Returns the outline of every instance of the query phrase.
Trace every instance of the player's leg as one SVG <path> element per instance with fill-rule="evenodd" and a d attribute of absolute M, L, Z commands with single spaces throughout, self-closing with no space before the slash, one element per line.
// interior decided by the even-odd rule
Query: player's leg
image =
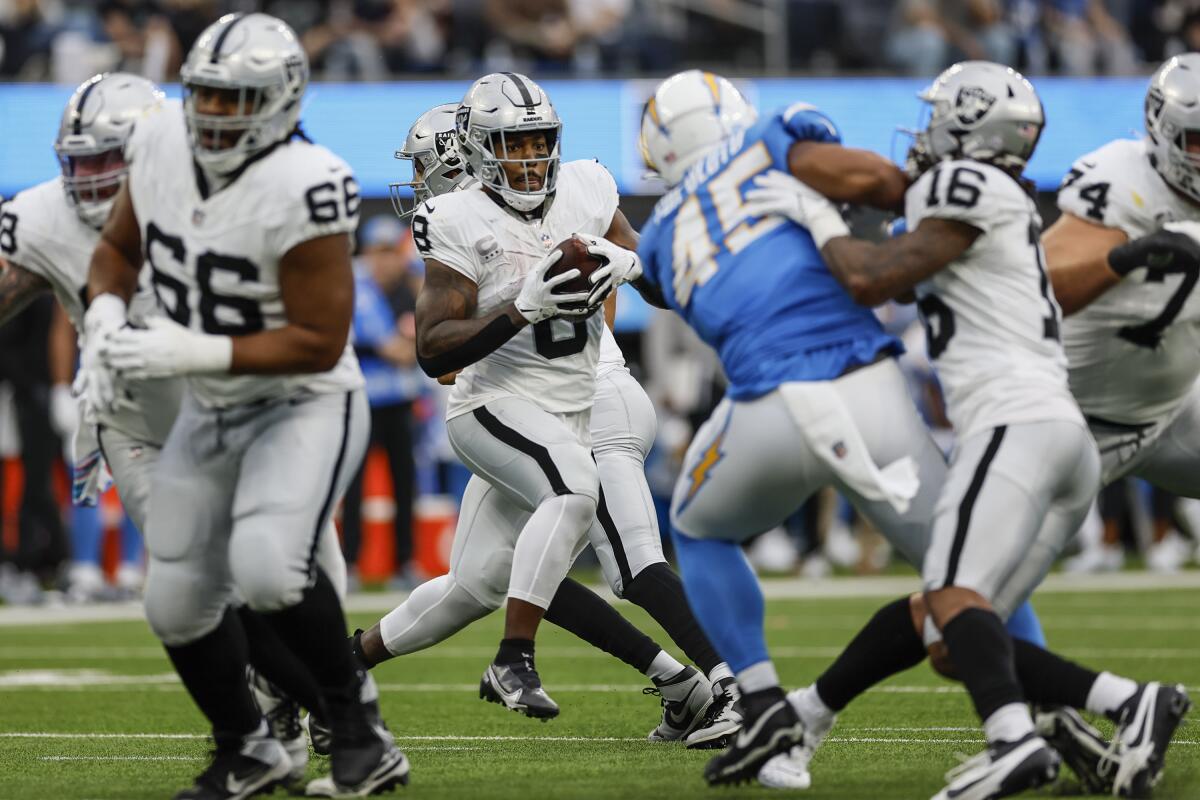
<path fill-rule="evenodd" d="M 248 607 L 260 614 L 311 672 L 320 689 L 332 732 L 332 782 L 344 790 L 373 791 L 407 780 L 407 761 L 380 726 L 372 697 L 364 697 L 365 670 L 357 665 L 348 644 L 341 602 L 330 576 L 315 561 L 335 506 L 363 456 L 368 435 L 368 412 L 362 391 L 295 399 L 228 412 L 226 439 L 243 447 L 234 505 L 229 557 L 235 582 Z"/>
<path fill-rule="evenodd" d="M 736 675 L 741 691 L 745 728 L 756 732 L 747 741 L 738 740 L 707 766 L 706 775 L 712 783 L 750 778 L 773 753 L 798 741 L 801 727 L 792 707 L 786 702 L 765 643 L 762 594 L 755 575 L 741 551 L 741 541 L 781 523 L 811 492 L 830 481 L 830 470 L 811 451 L 779 390 L 749 402 L 723 401 L 698 432 L 684 460 L 684 466 L 672 500 L 672 530 L 687 597 L 705 631 Z"/>
<path fill-rule="evenodd" d="M 598 380 L 590 425 L 592 443 L 601 485 L 597 517 L 589 530 L 589 537 L 612 591 L 646 610 L 708 679 L 715 704 L 703 703 L 708 709 L 706 716 L 696 719 L 688 710 L 696 710 L 701 696 L 695 692 L 690 668 L 677 674 L 653 679 L 663 693 L 664 721 L 650 736 L 654 740 L 686 738 L 690 746 L 721 746 L 721 740 L 739 727 L 740 719 L 733 707 L 738 695 L 732 673 L 716 652 L 690 609 L 679 576 L 669 567 L 664 556 L 655 508 L 645 476 L 645 459 L 653 445 L 656 432 L 655 410 L 644 390 L 626 371 L 614 371 Z"/>
<path fill-rule="evenodd" d="M 1200 383 L 1185 400 L 1185 405 L 1175 418 L 1163 431 L 1156 441 L 1148 446 L 1144 455 L 1133 468 L 1131 473 L 1148 481 L 1155 486 L 1184 497 L 1200 498 Z"/>
<path fill-rule="evenodd" d="M 246 684 L 247 644 L 238 616 L 230 608 L 233 586 L 229 568 L 228 546 L 237 452 L 221 445 L 216 417 L 188 403 L 158 458 L 151 493 L 155 499 L 144 527 L 149 557 L 144 601 L 147 619 L 192 697 L 212 725 L 217 748 L 213 762 L 197 780 L 197 793 L 210 781 L 224 786 L 228 776 L 248 791 L 282 780 L 291 769 L 290 758 L 279 743 L 271 736 Z"/>
<path fill-rule="evenodd" d="M 495 660 L 485 673 L 480 695 L 531 716 L 546 718 L 558 715 L 557 705 L 545 694 L 533 663 L 533 640 L 539 623 L 586 536 L 597 507 L 598 475 L 586 442 L 586 415 L 558 416 L 546 412 L 530 400 L 507 396 L 447 422 L 451 444 L 465 464 L 477 475 L 484 478 L 520 508 L 532 512 L 514 545 L 505 619 L 505 633 Z"/>

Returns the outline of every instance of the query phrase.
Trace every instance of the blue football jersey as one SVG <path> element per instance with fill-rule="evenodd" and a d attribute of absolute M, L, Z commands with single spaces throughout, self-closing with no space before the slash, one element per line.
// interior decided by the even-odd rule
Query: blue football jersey
<path fill-rule="evenodd" d="M 856 365 L 870 363 L 881 351 L 902 352 L 899 341 L 885 332 L 871 310 L 855 304 L 828 270 L 807 230 L 781 217 L 748 217 L 744 211 L 744 192 L 753 187 L 754 177 L 773 169 L 788 171 L 788 150 L 795 141 L 841 142 L 839 132 L 829 119 L 808 104 L 796 104 L 763 119 L 749 129 L 729 137 L 686 174 L 682 182 L 660 200 L 641 235 L 639 248 L 646 280 L 659 288 L 667 301 L 719 355 L 729 381 L 729 396 L 739 400 L 763 395 L 784 382 L 830 380 Z"/>

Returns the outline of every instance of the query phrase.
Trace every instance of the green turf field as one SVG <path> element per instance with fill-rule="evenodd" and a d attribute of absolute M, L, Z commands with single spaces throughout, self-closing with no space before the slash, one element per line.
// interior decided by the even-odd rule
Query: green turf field
<path fill-rule="evenodd" d="M 564 710 L 550 723 L 532 721 L 477 699 L 477 681 L 499 638 L 501 615 L 495 615 L 432 650 L 385 664 L 377 670 L 386 718 L 413 764 L 411 785 L 400 793 L 414 798 L 713 797 L 727 798 L 775 794 L 761 789 L 707 790 L 700 776 L 706 754 L 643 741 L 657 719 L 657 698 L 641 695 L 642 676 L 547 625 L 538 641 L 538 666 L 548 689 Z M 204 725 L 143 622 L 93 622 L 73 625 L 0 627 L 0 799 L 168 798 L 203 767 L 207 747 Z M 974 754 L 982 745 L 966 695 L 920 666 L 866 696 L 845 713 L 813 764 L 814 785 L 803 797 L 856 799 L 927 798 L 940 788 L 943 771 L 957 763 L 956 754 Z M 1045 594 L 1036 603 L 1052 642 L 1063 654 L 1139 678 L 1182 682 L 1200 696 L 1200 589 L 1151 592 Z M 878 598 L 770 600 L 767 627 L 781 675 L 790 687 L 809 682 L 880 603 Z M 1200 714 L 1194 714 L 1180 730 L 1156 798 L 1200 798 Z M 665 639 L 641 611 L 621 602 L 620 610 L 665 643 Z M 1068 776 L 1042 796 L 1077 793 Z M 354 624 L 373 623 L 376 615 L 354 614 Z M 328 765 L 315 758 L 309 774 L 319 775 Z"/>

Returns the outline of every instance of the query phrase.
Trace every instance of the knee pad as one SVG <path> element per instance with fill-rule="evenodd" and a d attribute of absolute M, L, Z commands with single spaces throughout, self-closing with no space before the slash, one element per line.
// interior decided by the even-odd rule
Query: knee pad
<path fill-rule="evenodd" d="M 145 584 L 144 605 L 147 621 L 153 633 L 164 644 L 170 646 L 182 646 L 199 639 L 215 630 L 222 620 L 228 601 L 227 592 L 214 592 L 204 577 L 181 562 L 164 562 L 150 558 Z"/>
<path fill-rule="evenodd" d="M 293 557 L 281 546 L 280 537 L 287 535 L 282 531 L 241 530 L 231 540 L 229 550 L 230 568 L 239 594 L 249 608 L 260 613 L 280 611 L 299 603 L 310 582 L 310 575 L 304 564 Z"/>

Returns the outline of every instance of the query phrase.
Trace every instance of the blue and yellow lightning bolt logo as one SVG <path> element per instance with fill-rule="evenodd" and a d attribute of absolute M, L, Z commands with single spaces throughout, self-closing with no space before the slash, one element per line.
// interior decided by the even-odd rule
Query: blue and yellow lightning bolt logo
<path fill-rule="evenodd" d="M 709 480 L 710 474 L 715 467 L 723 458 L 725 454 L 722 449 L 725 435 L 732 417 L 732 413 L 730 413 L 721 429 L 703 452 L 699 460 L 688 473 L 691 484 L 678 510 L 682 511 L 694 498 L 703 485 Z"/>

